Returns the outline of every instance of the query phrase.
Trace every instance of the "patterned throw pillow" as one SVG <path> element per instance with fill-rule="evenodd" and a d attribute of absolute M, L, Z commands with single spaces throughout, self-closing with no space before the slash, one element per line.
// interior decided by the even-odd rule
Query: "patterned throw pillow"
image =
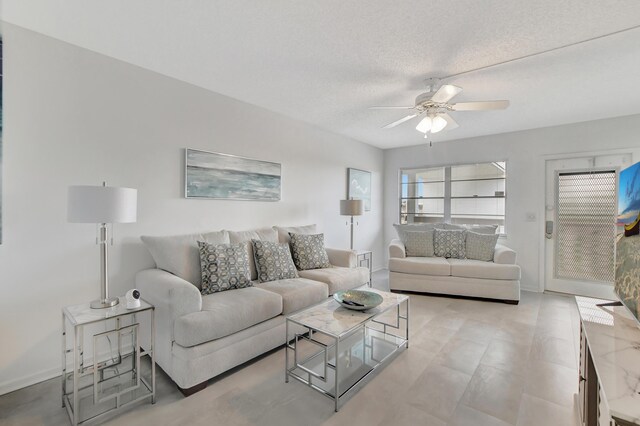
<path fill-rule="evenodd" d="M 252 240 L 255 262 L 259 281 L 264 282 L 273 281 L 281 279 L 298 278 L 298 274 L 292 259 L 290 250 L 288 245 L 273 242 L 257 240 Z"/>
<path fill-rule="evenodd" d="M 414 232 L 429 231 L 435 229 L 445 229 L 445 223 L 410 223 L 408 224 L 393 224 L 394 227 L 400 240 L 406 245 L 406 232 Z"/>
<path fill-rule="evenodd" d="M 405 232 L 406 243 L 405 241 L 406 256 L 415 257 L 434 257 L 434 243 L 433 239 L 434 235 L 434 229 L 428 231 L 412 232 Z"/>
<path fill-rule="evenodd" d="M 250 274 L 248 258 L 246 248 L 244 244 L 211 244 L 199 241 L 198 243 L 200 255 L 201 270 L 202 278 L 202 286 L 201 293 L 205 295 L 228 290 L 253 286 L 250 280 Z"/>
<path fill-rule="evenodd" d="M 324 245 L 324 234 L 307 235 L 303 234 L 289 233 L 290 239 L 290 244 L 293 261 L 298 270 L 306 270 L 323 268 L 327 268 L 331 267 Z"/>
<path fill-rule="evenodd" d="M 468 231 L 466 238 L 466 256 L 468 259 L 472 259 L 484 261 L 493 261 L 494 253 L 499 235 L 495 234 L 491 235 Z"/>
<path fill-rule="evenodd" d="M 463 259 L 466 257 L 465 250 L 465 239 L 467 231 L 465 230 L 446 230 L 434 229 L 434 250 L 435 256 L 449 258 Z"/>

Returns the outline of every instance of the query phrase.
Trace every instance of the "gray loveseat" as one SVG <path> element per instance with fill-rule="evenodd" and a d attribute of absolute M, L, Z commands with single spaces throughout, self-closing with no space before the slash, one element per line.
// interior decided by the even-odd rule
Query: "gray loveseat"
<path fill-rule="evenodd" d="M 326 249 L 332 267 L 299 272 L 300 277 L 262 283 L 255 281 L 252 287 L 231 290 L 205 295 L 200 290 L 200 265 L 197 241 L 206 241 L 210 243 L 246 243 L 252 260 L 251 239 L 288 242 L 288 232 L 315 234 L 315 225 L 298 228 L 265 228 L 242 232 L 226 231 L 167 237 L 142 237 L 158 267 L 137 273 L 135 282 L 143 298 L 156 306 L 156 361 L 186 396 L 206 387 L 207 380 L 285 343 L 285 316 L 322 301 L 337 291 L 358 287 L 369 282 L 369 270 L 356 267 L 356 254 L 350 250 Z M 256 280 L 257 274 L 254 263 L 250 261 L 252 280 Z"/>

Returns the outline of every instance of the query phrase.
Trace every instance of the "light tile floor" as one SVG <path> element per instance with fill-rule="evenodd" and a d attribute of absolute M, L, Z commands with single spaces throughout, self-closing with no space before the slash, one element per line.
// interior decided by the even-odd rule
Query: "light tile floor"
<path fill-rule="evenodd" d="M 577 392 L 577 373 L 579 320 L 572 298 L 558 295 L 523 292 L 521 302 L 518 306 L 463 299 L 411 295 L 411 344 L 345 404 L 339 413 L 333 413 L 333 402 L 298 382 L 284 383 L 284 349 L 279 349 L 210 382 L 207 389 L 184 399 L 162 370 L 158 371 L 158 401 L 155 405 L 141 404 L 107 420 L 108 425 L 351 425 L 472 425 L 477 426 L 488 425 L 577 425 L 572 396 Z M 0 425 L 68 425 L 65 410 L 60 407 L 59 380 L 53 379 L 0 397 Z M 374 275 L 374 286 L 383 289 L 388 288 L 387 274 L 383 271 Z"/>

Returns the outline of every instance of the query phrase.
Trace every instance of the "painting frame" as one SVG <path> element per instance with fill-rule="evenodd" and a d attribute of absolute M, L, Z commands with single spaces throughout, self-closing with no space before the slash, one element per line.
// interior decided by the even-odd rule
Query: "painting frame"
<path fill-rule="evenodd" d="M 184 148 L 184 198 L 191 199 L 226 200 L 239 201 L 261 201 L 276 202 L 282 200 L 282 165 L 279 163 L 235 155 L 189 148 Z M 202 183 L 197 179 L 206 179 Z"/>
<path fill-rule="evenodd" d="M 355 168 L 347 168 L 347 195 L 348 199 L 362 199 L 364 204 L 364 209 L 366 212 L 371 211 L 371 172 Z"/>

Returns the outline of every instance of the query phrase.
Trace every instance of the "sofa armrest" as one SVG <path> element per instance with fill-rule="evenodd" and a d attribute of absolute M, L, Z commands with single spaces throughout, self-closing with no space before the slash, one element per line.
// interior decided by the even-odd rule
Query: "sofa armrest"
<path fill-rule="evenodd" d="M 155 306 L 158 316 L 164 317 L 163 319 L 171 324 L 171 329 L 174 320 L 187 314 L 201 311 L 202 307 L 202 297 L 199 289 L 189 282 L 166 271 L 159 269 L 149 269 L 138 272 L 135 278 L 136 288 L 140 290 L 142 298 Z"/>
<path fill-rule="evenodd" d="M 516 264 L 516 252 L 508 247 L 497 244 L 495 248 L 494 255 L 494 263 L 499 264 Z"/>
<path fill-rule="evenodd" d="M 326 248 L 326 251 L 331 265 L 340 267 L 355 268 L 357 265 L 357 258 L 355 250 Z"/>
<path fill-rule="evenodd" d="M 397 239 L 393 239 L 395 240 L 392 240 L 389 246 L 389 257 L 392 258 L 405 258 L 406 256 L 406 252 L 405 247 L 401 240 Z"/>

